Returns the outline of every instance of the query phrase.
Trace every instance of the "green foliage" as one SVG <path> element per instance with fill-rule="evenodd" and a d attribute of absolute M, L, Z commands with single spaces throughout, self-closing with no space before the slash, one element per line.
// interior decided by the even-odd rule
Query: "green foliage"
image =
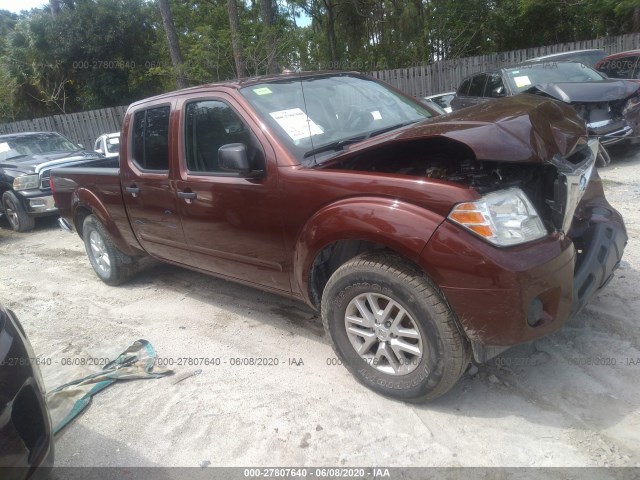
<path fill-rule="evenodd" d="M 418 65 L 441 60 L 640 31 L 640 0 L 283 0 L 237 0 L 245 68 L 250 75 L 264 74 L 267 70 L 269 45 L 275 43 L 275 63 L 279 69 L 336 69 L 369 71 Z M 175 88 L 178 74 L 169 57 L 166 36 L 157 3 L 152 0 L 61 0 L 61 13 L 54 15 L 45 7 L 17 15 L 0 10 L 0 121 L 4 121 L 125 104 L 150 95 Z M 179 69 L 191 85 L 234 78 L 235 68 L 226 0 L 170 0 L 184 63 Z M 261 11 L 262 1 L 273 1 L 273 26 L 267 29 Z M 309 26 L 299 27 L 302 14 L 312 20 Z"/>

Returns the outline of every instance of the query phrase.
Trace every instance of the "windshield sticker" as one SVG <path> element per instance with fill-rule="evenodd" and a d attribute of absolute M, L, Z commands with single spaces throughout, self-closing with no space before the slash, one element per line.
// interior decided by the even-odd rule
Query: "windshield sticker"
<path fill-rule="evenodd" d="M 382 117 L 379 111 L 375 110 L 377 111 L 374 111 L 370 112 L 374 120 L 381 120 L 382 118 Z"/>
<path fill-rule="evenodd" d="M 299 108 L 294 108 L 270 113 L 270 115 L 291 138 L 294 141 L 309 137 L 313 135 L 319 135 L 324 133 L 321 127 L 314 122 Z"/>
<path fill-rule="evenodd" d="M 119 138 L 116 137 L 114 138 L 107 139 L 108 143 L 113 144 L 119 144 Z"/>
<path fill-rule="evenodd" d="M 267 87 L 262 87 L 253 90 L 255 94 L 260 95 L 260 96 L 263 95 L 271 94 L 273 92 Z"/>
<path fill-rule="evenodd" d="M 522 76 L 514 77 L 514 79 L 515 83 L 518 88 L 524 87 L 532 84 L 528 76 L 524 75 L 526 76 Z"/>
<path fill-rule="evenodd" d="M 7 142 L 2 142 L 4 143 L 0 143 L 0 153 L 5 152 L 7 152 L 11 150 Z"/>

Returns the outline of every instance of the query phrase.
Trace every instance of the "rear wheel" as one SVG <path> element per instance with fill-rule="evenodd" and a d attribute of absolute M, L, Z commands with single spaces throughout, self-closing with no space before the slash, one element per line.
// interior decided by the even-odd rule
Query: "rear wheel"
<path fill-rule="evenodd" d="M 323 323 L 337 355 L 357 380 L 378 393 L 405 401 L 424 401 L 433 399 L 447 392 L 459 379 L 470 361 L 470 349 L 467 341 L 458 329 L 451 311 L 435 285 L 417 268 L 396 255 L 383 252 L 368 252 L 354 258 L 339 268 L 331 277 L 323 293 L 322 304 Z"/>
<path fill-rule="evenodd" d="M 112 242 L 111 238 L 102 224 L 94 215 L 88 215 L 83 223 L 83 238 L 87 255 L 94 270 L 101 280 L 110 285 L 118 285 L 126 281 L 135 271 L 136 267 L 136 263 L 134 258 L 130 257 L 118 250 Z"/>
<path fill-rule="evenodd" d="M 17 232 L 24 232 L 33 230 L 35 226 L 35 219 L 29 215 L 23 207 L 16 195 L 11 191 L 6 191 L 2 197 L 3 208 L 9 222 L 13 230 Z"/>

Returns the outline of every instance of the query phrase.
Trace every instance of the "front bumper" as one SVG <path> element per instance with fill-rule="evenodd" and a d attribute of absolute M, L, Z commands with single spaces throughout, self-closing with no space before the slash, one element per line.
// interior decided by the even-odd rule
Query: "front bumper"
<path fill-rule="evenodd" d="M 612 145 L 626 140 L 633 132 L 632 128 L 626 124 L 626 122 L 603 121 L 601 122 L 588 123 L 587 126 L 591 135 L 598 137 L 602 145 Z"/>
<path fill-rule="evenodd" d="M 44 386 L 41 381 L 33 351 L 18 321 L 12 311 L 0 307 L 0 384 L 2 388 L 0 392 L 0 469 L 4 480 L 45 478 L 46 474 L 53 464 L 54 446 L 51 422 L 44 395 Z"/>
<path fill-rule="evenodd" d="M 34 217 L 51 215 L 57 212 L 53 195 L 50 193 L 43 192 L 38 190 L 28 190 L 24 191 L 15 191 L 16 194 L 22 203 L 24 208 L 29 214 L 29 215 Z"/>

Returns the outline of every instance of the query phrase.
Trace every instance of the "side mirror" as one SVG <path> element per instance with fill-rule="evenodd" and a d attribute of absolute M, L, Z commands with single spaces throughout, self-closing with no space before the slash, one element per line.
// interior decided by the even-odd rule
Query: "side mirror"
<path fill-rule="evenodd" d="M 220 167 L 225 170 L 238 173 L 240 176 L 247 177 L 254 177 L 259 175 L 263 172 L 252 170 L 247 154 L 247 150 L 245 145 L 241 143 L 234 143 L 221 146 L 218 151 L 218 159 Z"/>
<path fill-rule="evenodd" d="M 506 96 L 506 94 L 504 86 L 500 86 L 495 88 L 492 90 L 492 97 L 502 97 Z"/>
<path fill-rule="evenodd" d="M 84 149 L 84 148 L 83 144 L 79 143 L 78 142 L 77 146 L 82 149 Z"/>

